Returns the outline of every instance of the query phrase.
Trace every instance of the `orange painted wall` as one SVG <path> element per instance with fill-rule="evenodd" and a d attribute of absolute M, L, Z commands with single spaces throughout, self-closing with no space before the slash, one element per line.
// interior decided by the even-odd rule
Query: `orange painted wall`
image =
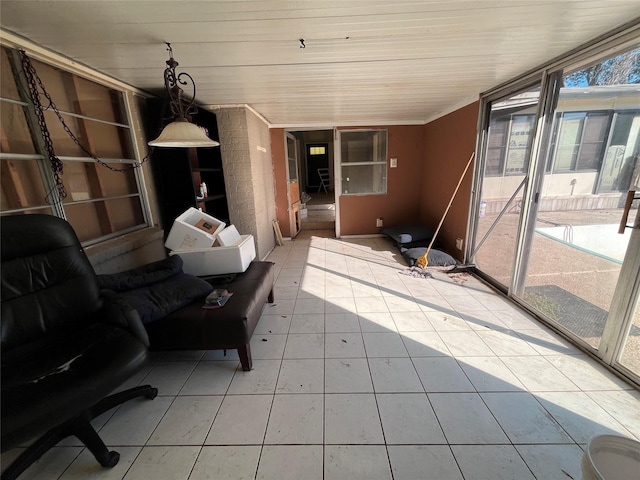
<path fill-rule="evenodd" d="M 387 193 L 383 195 L 351 196 L 340 196 L 340 235 L 362 235 L 379 233 L 380 229 L 376 227 L 376 219 L 382 216 L 385 226 L 389 226 L 418 221 L 421 190 L 421 179 L 423 175 L 424 141 L 424 126 L 383 126 L 370 128 L 386 128 L 388 132 L 388 155 L 387 162 L 394 157 L 398 159 L 398 168 L 388 168 Z"/>
<path fill-rule="evenodd" d="M 475 102 L 452 113 L 423 126 L 382 126 L 361 128 L 386 128 L 388 132 L 388 159 L 394 157 L 398 159 L 398 168 L 388 168 L 387 193 L 383 195 L 351 196 L 340 196 L 340 235 L 367 235 L 380 233 L 380 229 L 375 226 L 377 218 L 383 217 L 385 227 L 419 221 L 436 228 L 444 212 L 466 163 L 475 148 L 477 120 L 479 103 Z M 466 176 L 438 235 L 438 241 L 442 249 L 462 260 L 462 252 L 455 249 L 455 238 L 465 238 L 471 189 L 473 163 Z M 275 180 L 277 216 L 283 236 L 290 236 L 286 192 L 286 168 L 284 129 L 270 129 Z"/>
<path fill-rule="evenodd" d="M 284 129 L 270 129 L 271 145 L 272 160 L 274 175 L 275 196 L 276 210 L 276 216 L 283 237 L 289 237 L 291 233 L 288 215 L 287 183 L 285 149 L 285 142 Z"/>
<path fill-rule="evenodd" d="M 420 200 L 420 217 L 424 223 L 436 228 L 444 213 L 467 163 L 475 148 L 477 133 L 477 122 L 480 102 L 475 102 L 436 120 L 424 126 L 425 161 L 421 184 L 423 194 Z M 464 253 L 455 248 L 455 238 L 465 238 L 470 203 L 474 161 L 466 174 L 438 235 L 437 240 L 442 249 L 462 262 Z"/>

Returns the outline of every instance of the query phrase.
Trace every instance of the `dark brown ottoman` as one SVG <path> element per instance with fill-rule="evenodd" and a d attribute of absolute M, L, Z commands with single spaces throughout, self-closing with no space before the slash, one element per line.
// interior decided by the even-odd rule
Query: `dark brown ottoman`
<path fill-rule="evenodd" d="M 249 343 L 265 304 L 273 302 L 273 287 L 275 278 L 273 262 L 253 261 L 244 273 L 238 274 L 229 283 L 219 278 L 206 279 L 216 288 L 224 288 L 233 294 L 224 306 L 216 309 L 203 309 L 204 297 L 195 301 L 165 317 L 145 325 L 149 336 L 151 350 L 194 350 L 237 349 L 243 370 L 247 371 L 253 368 Z"/>

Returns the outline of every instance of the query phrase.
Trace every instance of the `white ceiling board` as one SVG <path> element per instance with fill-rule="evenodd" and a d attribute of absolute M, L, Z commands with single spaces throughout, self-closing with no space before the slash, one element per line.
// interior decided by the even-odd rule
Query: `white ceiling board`
<path fill-rule="evenodd" d="M 1 0 L 0 23 L 4 29 L 142 90 L 161 91 L 166 58 L 165 41 L 170 41 L 180 70 L 190 73 L 197 83 L 197 102 L 204 105 L 248 104 L 274 125 L 311 124 L 327 125 L 424 122 L 478 98 L 479 94 L 576 47 L 640 15 L 640 0 L 438 0 L 389 2 L 376 0 L 292 1 L 76 0 Z M 299 39 L 304 37 L 306 48 L 301 49 Z"/>

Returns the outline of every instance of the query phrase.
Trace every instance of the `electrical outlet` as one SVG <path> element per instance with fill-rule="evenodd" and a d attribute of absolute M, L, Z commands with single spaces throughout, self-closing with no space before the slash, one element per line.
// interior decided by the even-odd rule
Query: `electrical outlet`
<path fill-rule="evenodd" d="M 376 227 L 383 227 L 383 220 L 382 218 L 378 218 L 376 221 Z"/>
<path fill-rule="evenodd" d="M 456 247 L 458 250 L 462 250 L 463 246 L 463 239 L 461 238 L 457 238 L 456 241 Z"/>

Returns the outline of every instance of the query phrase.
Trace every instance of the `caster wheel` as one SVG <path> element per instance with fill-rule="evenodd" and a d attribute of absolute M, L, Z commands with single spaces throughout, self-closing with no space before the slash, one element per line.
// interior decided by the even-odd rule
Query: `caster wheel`
<path fill-rule="evenodd" d="M 103 467 L 108 468 L 112 468 L 119 463 L 120 455 L 118 452 L 114 451 L 109 451 L 105 457 L 99 460 L 100 463 Z"/>
<path fill-rule="evenodd" d="M 156 388 L 152 388 L 146 396 L 148 399 L 152 400 L 156 398 L 158 394 L 158 389 Z"/>

